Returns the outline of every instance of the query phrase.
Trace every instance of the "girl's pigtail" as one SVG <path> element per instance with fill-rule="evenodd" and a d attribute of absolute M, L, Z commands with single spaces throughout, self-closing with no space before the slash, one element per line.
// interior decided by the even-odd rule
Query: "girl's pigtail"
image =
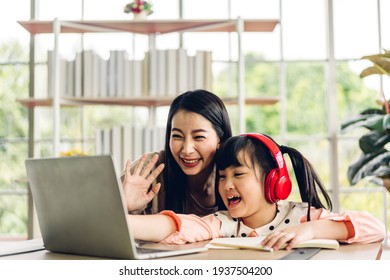
<path fill-rule="evenodd" d="M 312 206 L 316 208 L 327 208 L 330 210 L 332 209 L 332 203 L 329 195 L 327 191 L 315 170 L 308 160 L 303 156 L 300 152 L 293 148 L 284 146 L 280 146 L 280 149 L 283 154 L 286 153 L 289 155 L 294 171 L 298 185 L 302 202 L 308 202 L 308 209 L 307 220 L 310 221 L 310 207 Z M 324 206 L 322 202 L 318 193 L 318 188 L 326 202 L 327 207 Z"/>

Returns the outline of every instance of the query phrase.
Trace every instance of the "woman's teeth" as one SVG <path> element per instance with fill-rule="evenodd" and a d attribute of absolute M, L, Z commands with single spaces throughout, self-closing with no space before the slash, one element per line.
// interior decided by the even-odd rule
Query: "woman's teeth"
<path fill-rule="evenodd" d="M 190 163 L 188 164 L 195 163 L 199 160 L 197 159 L 191 160 L 181 159 L 186 163 Z"/>

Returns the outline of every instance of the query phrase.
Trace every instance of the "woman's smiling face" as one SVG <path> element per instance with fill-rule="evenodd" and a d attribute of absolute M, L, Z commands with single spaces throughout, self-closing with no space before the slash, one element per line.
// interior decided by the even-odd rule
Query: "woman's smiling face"
<path fill-rule="evenodd" d="M 214 158 L 216 151 L 219 146 L 220 140 L 210 121 L 199 114 L 182 110 L 180 110 L 172 117 L 172 126 L 169 144 L 172 154 L 175 160 L 186 175 L 196 175 L 210 166 L 214 162 Z"/>

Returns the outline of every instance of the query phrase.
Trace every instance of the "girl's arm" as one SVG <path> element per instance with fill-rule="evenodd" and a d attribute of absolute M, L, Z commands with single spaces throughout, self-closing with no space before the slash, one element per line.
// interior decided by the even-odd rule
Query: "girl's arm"
<path fill-rule="evenodd" d="M 273 233 L 269 235 L 262 241 L 261 245 L 277 250 L 286 244 L 286 250 L 292 249 L 295 245 L 307 240 L 316 239 L 329 239 L 344 240 L 348 238 L 349 234 L 347 222 L 337 222 L 329 220 L 317 220 L 308 222 L 291 226 L 282 230 Z"/>
<path fill-rule="evenodd" d="M 323 220 L 329 220 L 337 222 L 344 222 L 348 229 L 348 237 L 344 239 L 337 239 L 341 242 L 350 243 L 362 243 L 360 244 L 376 242 L 384 240 L 386 233 L 384 223 L 379 220 L 366 211 L 347 211 L 341 214 L 330 212 L 329 210 L 321 209 L 313 209 L 311 210 L 313 221 L 314 219 Z"/>
<path fill-rule="evenodd" d="M 194 242 L 212 239 L 212 238 L 219 237 L 219 230 L 222 223 L 212 214 L 201 218 L 195 215 L 176 214 L 171 211 L 166 210 L 156 215 L 128 215 L 127 218 L 129 223 L 133 229 L 133 234 L 136 239 L 147 241 L 159 242 L 177 244 L 184 244 L 190 242 Z"/>
<path fill-rule="evenodd" d="M 163 240 L 172 234 L 176 232 L 177 226 L 174 220 L 168 216 L 162 215 L 156 214 L 158 215 L 127 215 L 128 222 L 131 226 L 132 231 L 134 238 L 146 241 L 159 242 Z"/>
<path fill-rule="evenodd" d="M 305 217 L 302 218 L 301 223 L 276 232 L 266 237 L 263 241 L 263 245 L 278 249 L 283 245 L 288 243 L 287 249 L 291 249 L 294 245 L 306 240 L 317 238 L 335 239 L 341 242 L 350 243 L 362 243 L 360 244 L 382 241 L 385 237 L 385 228 L 383 223 L 365 211 L 348 211 L 342 214 L 333 213 L 324 209 L 316 209 L 312 208 L 311 213 L 312 220 L 307 222 Z"/>

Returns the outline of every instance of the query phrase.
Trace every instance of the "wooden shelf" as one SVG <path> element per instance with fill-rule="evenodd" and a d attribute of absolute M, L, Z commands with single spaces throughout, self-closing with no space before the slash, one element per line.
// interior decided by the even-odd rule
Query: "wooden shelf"
<path fill-rule="evenodd" d="M 245 100 L 245 104 L 248 105 L 273 105 L 280 101 L 280 99 L 277 95 L 276 97 L 246 97 Z M 237 97 L 231 97 L 229 98 L 222 98 L 223 102 L 227 105 L 237 105 L 238 103 Z"/>
<path fill-rule="evenodd" d="M 237 32 L 236 26 L 237 20 L 233 19 L 223 20 L 186 20 L 178 19 L 176 20 L 74 20 L 60 21 L 61 27 L 60 33 L 83 33 L 106 32 L 127 32 L 143 34 L 151 34 L 156 33 L 160 34 L 178 32 Z M 243 19 L 244 27 L 244 32 L 271 32 L 280 21 L 273 19 L 266 20 L 249 19 Z M 32 34 L 50 33 L 54 33 L 53 28 L 54 21 L 33 21 L 18 21 L 26 30 Z"/>
<path fill-rule="evenodd" d="M 17 99 L 17 101 L 21 103 L 24 106 L 28 108 L 41 107 L 45 107 L 52 106 L 53 104 L 53 100 L 50 98 L 40 99 L 28 98 L 26 99 Z M 70 102 L 67 100 L 61 98 L 60 103 L 64 106 L 78 106 L 81 104 L 77 104 Z"/>
<path fill-rule="evenodd" d="M 144 97 L 140 98 L 61 98 L 59 103 L 63 106 L 73 106 L 96 105 L 107 105 L 130 106 L 141 106 L 150 107 L 169 106 L 174 98 L 172 97 L 160 97 L 156 98 L 148 97 Z M 52 106 L 52 98 L 42 99 L 35 99 L 29 98 L 27 99 L 17 99 L 22 105 L 28 108 L 41 107 L 45 107 Z M 247 97 L 246 100 L 246 105 L 271 105 L 275 104 L 279 101 L 279 97 Z M 222 97 L 222 99 L 226 105 L 234 105 L 238 102 L 236 97 L 231 97 L 227 98 Z"/>

